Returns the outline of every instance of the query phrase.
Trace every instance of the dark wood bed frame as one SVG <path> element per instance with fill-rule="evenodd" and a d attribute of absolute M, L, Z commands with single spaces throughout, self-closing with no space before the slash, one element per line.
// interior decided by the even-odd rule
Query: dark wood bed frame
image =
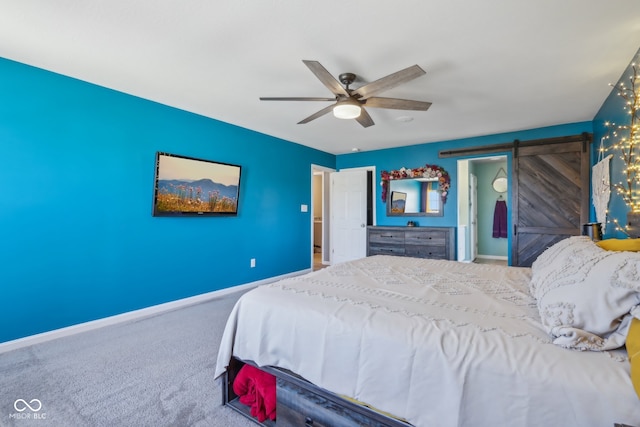
<path fill-rule="evenodd" d="M 237 411 L 257 424 L 267 427 L 333 427 L 337 426 L 352 427 L 366 426 L 377 427 L 407 427 L 411 424 L 386 416 L 367 407 L 352 402 L 319 387 L 286 370 L 272 367 L 260 367 L 260 369 L 275 376 L 276 380 L 277 417 L 276 421 L 267 420 L 261 423 L 255 418 L 250 415 L 249 407 L 239 402 L 238 397 L 233 390 L 233 383 L 238 372 L 245 363 L 258 367 L 252 362 L 232 358 L 227 369 L 222 378 L 222 403 Z"/>
<path fill-rule="evenodd" d="M 352 402 L 319 387 L 288 371 L 279 368 L 269 367 L 261 367 L 260 369 L 275 376 L 277 385 L 276 391 L 277 395 L 276 421 L 267 420 L 261 423 L 255 418 L 251 416 L 249 407 L 239 402 L 238 397 L 233 390 L 233 382 L 237 374 L 245 363 L 257 367 L 255 363 L 232 358 L 227 369 L 222 378 L 222 403 L 243 415 L 257 424 L 266 427 L 363 427 L 411 427 L 411 424 L 392 418 L 361 405 Z M 626 424 L 614 423 L 614 427 L 634 427 Z"/>

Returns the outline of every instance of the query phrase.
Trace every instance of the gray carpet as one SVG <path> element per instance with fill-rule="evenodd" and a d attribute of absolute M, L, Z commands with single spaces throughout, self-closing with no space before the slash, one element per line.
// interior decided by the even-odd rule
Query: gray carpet
<path fill-rule="evenodd" d="M 80 427 L 107 426 L 203 426 L 245 427 L 257 425 L 221 404 L 221 384 L 213 379 L 217 352 L 225 322 L 240 292 L 188 307 L 135 321 L 106 327 L 0 354 L 0 426 Z M 35 398 L 41 402 L 42 408 L 36 412 L 29 411 L 19 399 L 28 403 Z M 25 411 L 17 411 L 14 404 Z"/>

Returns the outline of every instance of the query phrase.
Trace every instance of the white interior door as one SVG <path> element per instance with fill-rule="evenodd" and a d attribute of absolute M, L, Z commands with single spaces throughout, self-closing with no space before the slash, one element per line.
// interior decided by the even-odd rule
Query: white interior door
<path fill-rule="evenodd" d="M 362 170 L 351 171 L 333 172 L 330 179 L 331 207 L 330 236 L 331 248 L 331 264 L 362 258 L 366 256 L 367 195 L 367 170 Z"/>
<path fill-rule="evenodd" d="M 477 177 L 473 174 L 469 174 L 469 192 L 470 202 L 469 206 L 470 210 L 469 214 L 470 224 L 470 237 L 469 241 L 470 243 L 471 259 L 472 263 L 477 258 L 478 252 L 478 234 L 477 225 L 478 221 L 477 198 L 478 198 L 477 191 Z"/>

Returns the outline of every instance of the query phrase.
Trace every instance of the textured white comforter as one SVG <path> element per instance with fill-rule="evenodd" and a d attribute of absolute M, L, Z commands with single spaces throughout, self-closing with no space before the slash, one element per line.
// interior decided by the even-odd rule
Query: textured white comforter
<path fill-rule="evenodd" d="M 532 426 L 613 426 L 614 421 L 640 426 L 640 402 L 631 385 L 625 350 L 609 352 L 580 352 L 555 346 L 542 328 L 534 300 L 528 292 L 531 269 L 385 256 L 376 256 L 333 266 L 305 275 L 262 286 L 244 295 L 233 310 L 226 326 L 217 361 L 216 378 L 223 373 L 232 355 L 258 364 L 287 368 L 326 390 L 352 397 L 407 420 L 416 426 Z"/>

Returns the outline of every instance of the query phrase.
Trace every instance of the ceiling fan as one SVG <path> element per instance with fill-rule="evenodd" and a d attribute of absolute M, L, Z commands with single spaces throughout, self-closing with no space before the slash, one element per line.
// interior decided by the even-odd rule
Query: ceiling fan
<path fill-rule="evenodd" d="M 339 81 L 332 76 L 318 61 L 303 60 L 303 62 L 315 75 L 335 96 L 331 98 L 311 97 L 259 97 L 264 101 L 335 101 L 335 103 L 322 109 L 297 123 L 305 124 L 332 111 L 335 117 L 343 119 L 354 119 L 365 128 L 374 125 L 373 120 L 364 107 L 425 111 L 431 106 L 430 102 L 391 98 L 376 97 L 374 95 L 414 79 L 426 73 L 416 64 L 355 89 L 350 89 L 350 85 L 355 81 L 356 75 L 352 73 L 344 73 L 339 75 Z"/>

